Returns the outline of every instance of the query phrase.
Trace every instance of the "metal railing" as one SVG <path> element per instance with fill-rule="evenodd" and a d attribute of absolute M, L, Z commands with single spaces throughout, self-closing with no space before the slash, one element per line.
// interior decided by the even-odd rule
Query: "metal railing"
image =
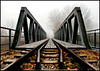
<path fill-rule="evenodd" d="M 92 48 L 99 48 L 99 44 L 100 44 L 99 40 L 100 36 L 99 38 L 100 34 L 100 31 L 99 33 L 100 29 L 96 29 L 94 30 L 86 31 L 87 33 L 87 37 L 90 44 Z M 3 43 L 1 44 L 0 42 L 1 46 L 3 45 L 9 45 L 9 50 L 12 43 L 11 40 L 12 37 L 15 37 L 13 36 L 11 36 L 11 32 L 13 31 L 17 31 L 16 30 L 4 27 L 0 27 L 0 29 L 4 29 L 9 31 L 9 32 L 8 36 L 6 35 L 2 35 L 1 33 L 0 38 L 3 37 L 8 37 L 9 38 L 9 43 Z M 78 45 L 82 45 L 80 35 L 77 35 L 77 43 Z M 22 43 L 26 41 L 24 41 L 19 42 Z M 21 38 L 24 38 L 22 35 Z M 22 33 L 23 33 L 23 32 L 22 31 Z M 2 48 L 3 47 L 1 47 L 1 48 Z"/>
<path fill-rule="evenodd" d="M 9 45 L 9 50 L 12 43 L 11 40 L 14 40 L 10 38 L 14 37 L 14 35 L 12 36 L 12 31 L 14 31 L 15 32 L 16 30 L 13 29 L 7 28 L 6 27 L 2 27 L 0 26 L 0 28 L 2 33 L 2 29 L 5 29 L 6 31 L 5 32 L 7 32 L 8 29 L 8 33 L 7 34 L 3 35 L 2 34 L 0 35 L 0 39 L 1 37 L 8 37 L 9 39 L 8 43 L 0 43 L 1 44 L 1 47 L 2 45 Z M 25 41 L 21 41 L 20 43 L 26 42 Z M 22 35 L 21 38 L 25 38 Z M 23 33 L 23 32 L 22 32 Z M 14 33 L 13 34 L 14 34 Z M 1 48 L 2 48 L 2 47 Z"/>
<path fill-rule="evenodd" d="M 99 44 L 100 44 L 99 40 L 100 36 L 99 38 L 100 34 L 100 29 L 96 29 L 94 30 L 86 31 L 88 40 L 91 47 L 94 48 L 99 49 Z M 83 45 L 81 41 L 81 39 L 79 34 L 78 32 L 77 39 L 77 44 L 82 45 Z"/>

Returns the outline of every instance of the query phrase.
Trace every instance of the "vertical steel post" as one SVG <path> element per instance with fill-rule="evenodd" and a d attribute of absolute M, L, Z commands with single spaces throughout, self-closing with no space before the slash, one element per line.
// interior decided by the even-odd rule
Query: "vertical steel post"
<path fill-rule="evenodd" d="M 77 33 L 78 29 L 78 24 L 76 16 L 74 14 L 75 19 L 74 20 L 74 29 L 72 39 L 72 43 L 75 44 L 76 44 Z"/>
<path fill-rule="evenodd" d="M 37 40 L 38 42 L 39 34 L 39 26 L 37 24 Z"/>
<path fill-rule="evenodd" d="M 59 33 L 59 41 L 60 39 L 60 29 L 58 35 Z"/>
<path fill-rule="evenodd" d="M 9 48 L 10 50 L 11 40 L 11 29 L 9 29 Z"/>
<path fill-rule="evenodd" d="M 37 24 L 35 24 L 35 43 L 37 40 Z"/>
<path fill-rule="evenodd" d="M 64 36 L 64 24 L 62 27 L 62 40 L 63 42 L 65 37 Z"/>
<path fill-rule="evenodd" d="M 61 39 L 61 27 L 60 29 L 60 41 Z"/>
<path fill-rule="evenodd" d="M 29 32 L 29 40 L 32 41 L 32 35 L 33 25 L 34 25 L 32 20 L 30 20 Z"/>
<path fill-rule="evenodd" d="M 38 40 L 40 40 L 40 26 L 38 29 Z"/>
<path fill-rule="evenodd" d="M 41 27 L 40 29 L 40 41 L 41 39 Z"/>
<path fill-rule="evenodd" d="M 63 42 L 63 37 L 62 26 L 61 29 L 61 39 Z"/>
<path fill-rule="evenodd" d="M 64 41 L 66 41 L 66 25 L 65 23 L 63 27 L 64 29 Z"/>
<path fill-rule="evenodd" d="M 28 28 L 27 19 L 27 15 L 25 15 L 23 27 L 24 27 L 24 32 L 25 40 L 25 44 L 29 44 L 29 35 Z"/>
<path fill-rule="evenodd" d="M 68 24 L 66 27 L 66 42 L 70 41 L 69 40 L 69 33 Z"/>
<path fill-rule="evenodd" d="M 78 45 L 78 34 L 77 36 L 77 41 L 76 39 Z"/>
<path fill-rule="evenodd" d="M 68 21 L 68 25 L 69 37 L 69 42 L 72 43 L 72 29 L 71 20 Z"/>
<path fill-rule="evenodd" d="M 32 31 L 33 42 L 35 42 L 35 29 L 36 27 L 34 23 L 33 25 L 33 33 Z"/>
<path fill-rule="evenodd" d="M 96 49 L 96 31 L 94 34 L 94 45 Z"/>

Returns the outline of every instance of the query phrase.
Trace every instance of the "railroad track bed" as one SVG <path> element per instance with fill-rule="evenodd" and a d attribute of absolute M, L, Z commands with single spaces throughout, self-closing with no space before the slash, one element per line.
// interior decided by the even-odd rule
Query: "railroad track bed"
<path fill-rule="evenodd" d="M 6 52 L 2 53 L 1 58 L 1 71 L 9 71 L 7 70 L 16 71 L 26 71 L 43 70 L 63 70 L 61 71 L 66 70 L 92 70 L 96 71 L 99 70 L 99 55 L 98 51 L 93 50 L 84 48 L 67 48 L 63 46 L 57 42 L 53 40 L 49 39 L 51 40 L 48 40 L 43 43 L 37 47 L 33 49 L 28 48 L 24 49 L 18 49 L 10 50 Z"/>
<path fill-rule="evenodd" d="M 78 56 L 86 62 L 92 65 L 99 70 L 99 52 L 95 50 L 87 49 L 76 49 L 78 50 L 74 49 L 69 49 L 72 51 Z"/>

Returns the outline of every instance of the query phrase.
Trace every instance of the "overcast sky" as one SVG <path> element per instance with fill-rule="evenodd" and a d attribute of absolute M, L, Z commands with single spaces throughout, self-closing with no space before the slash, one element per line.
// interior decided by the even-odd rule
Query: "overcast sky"
<path fill-rule="evenodd" d="M 15 29 L 16 27 L 16 26 L 18 19 L 21 7 L 27 7 L 28 9 L 35 18 L 43 28 L 48 34 L 51 38 L 53 34 L 53 33 L 50 27 L 48 27 L 48 24 L 50 24 L 49 21 L 48 16 L 51 11 L 55 9 L 57 9 L 62 10 L 66 5 L 70 5 L 71 6 L 75 4 L 84 4 L 89 8 L 91 13 L 91 17 L 95 23 L 96 26 L 95 27 L 96 29 L 99 28 L 99 1 L 1 1 L 1 26 L 5 26 L 6 27 Z"/>

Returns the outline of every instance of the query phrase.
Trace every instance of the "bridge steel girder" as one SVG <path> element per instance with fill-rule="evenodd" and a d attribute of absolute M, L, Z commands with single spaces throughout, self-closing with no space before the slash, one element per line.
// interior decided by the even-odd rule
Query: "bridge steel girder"
<path fill-rule="evenodd" d="M 66 33 L 65 30 L 65 26 L 64 25 L 62 26 L 63 30 L 63 40 L 64 42 L 66 37 L 65 36 Z"/>
<path fill-rule="evenodd" d="M 59 31 L 58 36 L 59 34 L 59 41 L 61 37 L 60 35 L 62 35 L 60 33 L 60 28 Z"/>
<path fill-rule="evenodd" d="M 64 29 L 62 25 L 62 41 L 64 41 Z"/>
<path fill-rule="evenodd" d="M 62 28 L 62 26 L 60 31 L 61 33 L 61 40 L 63 41 L 62 37 L 63 38 Z"/>
<path fill-rule="evenodd" d="M 69 35 L 69 42 L 72 43 L 72 29 L 71 20 L 67 21 L 68 25 Z"/>
<path fill-rule="evenodd" d="M 38 40 L 39 36 L 39 26 L 37 26 L 37 34 L 36 38 L 37 36 L 37 41 L 40 41 Z"/>
<path fill-rule="evenodd" d="M 33 26 L 32 24 L 33 27 L 32 28 L 32 41 L 35 42 L 35 24 L 33 22 Z"/>
<path fill-rule="evenodd" d="M 68 42 L 69 38 L 69 32 L 67 31 L 69 31 L 68 27 L 68 23 L 67 25 L 66 34 L 66 42 Z"/>
<path fill-rule="evenodd" d="M 33 21 L 30 21 L 29 32 L 29 40 L 32 41 L 32 33 L 31 35 L 33 28 Z"/>
<path fill-rule="evenodd" d="M 35 28 L 34 29 L 34 33 L 35 39 L 33 40 L 37 41 L 37 25 L 34 21 L 35 25 L 34 23 Z"/>
<path fill-rule="evenodd" d="M 58 32 L 59 37 L 59 41 L 61 37 L 60 34 L 60 28 L 59 30 L 59 34 Z"/>
<path fill-rule="evenodd" d="M 56 39 L 59 39 L 59 34 L 58 36 L 59 33 L 59 29 L 57 33 L 56 31 L 56 35 L 54 35 Z"/>
<path fill-rule="evenodd" d="M 64 24 L 63 29 L 64 27 L 63 31 L 64 29 L 64 41 L 66 41 L 66 24 Z"/>
<path fill-rule="evenodd" d="M 59 35 L 57 34 L 60 32 L 57 32 L 55 36 L 56 39 L 59 39 Z"/>
<path fill-rule="evenodd" d="M 76 44 L 77 35 L 78 29 L 78 24 L 76 16 L 75 15 L 74 24 L 75 24 L 74 27 L 73 35 L 72 40 L 73 38 L 72 43 Z"/>
<path fill-rule="evenodd" d="M 61 27 L 61 39 L 63 42 L 63 27 Z"/>
<path fill-rule="evenodd" d="M 39 30 L 39 40 L 41 40 L 41 27 Z"/>
<path fill-rule="evenodd" d="M 22 32 L 22 26 L 24 28 L 24 38 L 25 38 L 25 44 L 29 44 L 30 42 L 34 42 L 38 40 L 39 42 L 40 38 L 38 38 L 38 36 L 40 37 L 40 32 L 39 35 L 36 33 L 39 32 L 38 30 L 40 30 L 40 28 L 38 29 L 38 27 L 41 27 L 41 30 L 43 30 L 43 32 L 45 32 L 45 34 L 44 34 L 45 36 L 44 37 L 46 38 L 46 33 L 42 27 L 41 26 L 33 16 L 26 7 L 21 7 L 20 14 L 19 14 L 18 22 L 17 22 L 16 30 L 14 36 L 13 42 L 11 46 L 10 49 L 14 49 L 17 45 L 19 45 L 20 42 L 21 32 Z M 30 19 L 30 25 L 29 25 L 29 28 L 28 28 L 27 18 L 29 18 Z M 44 38 L 41 38 L 41 40 Z M 30 29 L 28 30 L 28 29 Z"/>
<path fill-rule="evenodd" d="M 24 30 L 25 41 L 26 39 L 25 44 L 27 44 L 29 43 L 29 33 L 27 29 L 28 29 L 27 18 L 26 14 L 25 17 L 23 26 Z"/>
<path fill-rule="evenodd" d="M 83 21 L 82 13 L 81 13 L 80 7 L 75 7 L 72 11 L 68 16 L 63 22 L 59 28 L 58 29 L 55 33 L 58 32 L 59 29 L 61 31 L 62 29 L 60 28 L 65 25 L 65 22 L 67 24 L 66 33 L 64 32 L 66 34 L 66 38 L 64 37 L 64 39 L 66 39 L 66 42 L 70 42 L 70 43 L 76 44 L 77 32 L 78 32 L 78 27 L 79 27 L 80 35 L 81 36 L 81 41 L 82 41 L 82 43 L 88 48 L 90 48 L 91 49 L 89 42 L 88 42 L 87 35 L 86 35 L 86 29 L 85 29 L 84 21 Z M 74 20 L 74 31 L 72 30 L 72 23 L 71 20 L 72 20 L 72 18 L 75 18 L 75 20 Z M 58 35 L 62 35 L 62 32 L 59 33 Z M 62 39 L 59 39 L 62 40 Z M 64 29 L 65 30 L 65 28 Z M 61 37 L 60 37 L 61 38 Z"/>

